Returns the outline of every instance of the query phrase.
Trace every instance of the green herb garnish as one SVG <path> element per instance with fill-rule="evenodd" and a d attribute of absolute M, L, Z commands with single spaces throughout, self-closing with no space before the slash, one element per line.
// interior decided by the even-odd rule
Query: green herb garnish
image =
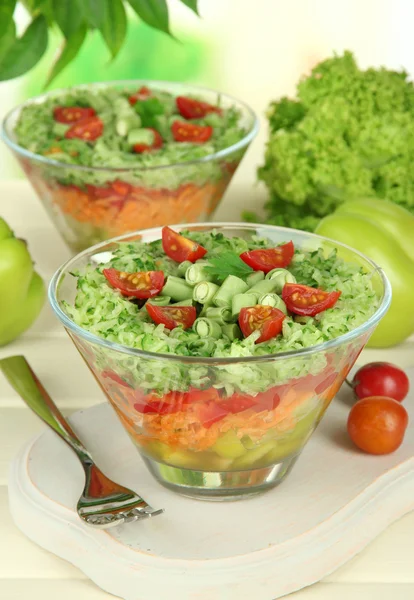
<path fill-rule="evenodd" d="M 243 262 L 237 254 L 230 252 L 225 252 L 216 257 L 208 258 L 210 264 L 205 266 L 203 269 L 219 281 L 223 281 L 230 275 L 232 275 L 244 279 L 253 272 L 253 269 Z"/>

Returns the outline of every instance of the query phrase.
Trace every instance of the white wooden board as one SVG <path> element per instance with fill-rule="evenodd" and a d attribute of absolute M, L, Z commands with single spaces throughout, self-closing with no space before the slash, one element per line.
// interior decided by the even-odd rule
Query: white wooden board
<path fill-rule="evenodd" d="M 403 446 L 392 455 L 381 457 L 364 455 L 353 447 L 346 434 L 345 426 L 351 400 L 349 391 L 344 388 L 332 404 L 325 418 L 288 478 L 280 487 L 255 498 L 229 503 L 207 503 L 184 498 L 164 489 L 152 479 L 109 406 L 104 404 L 77 413 L 72 419 L 74 427 L 109 476 L 139 491 L 152 506 L 166 508 L 165 514 L 148 521 L 126 525 L 106 532 L 92 530 L 81 523 L 74 510 L 83 482 L 82 470 L 75 456 L 53 432 L 47 431 L 23 448 L 12 464 L 9 484 L 11 513 L 18 527 L 33 541 L 75 565 L 103 589 L 127 600 L 272 600 L 320 580 L 356 554 L 387 526 L 414 508 L 414 389 L 404 403 L 410 414 L 410 423 Z M 414 370 L 410 369 L 411 383 L 414 388 Z"/>

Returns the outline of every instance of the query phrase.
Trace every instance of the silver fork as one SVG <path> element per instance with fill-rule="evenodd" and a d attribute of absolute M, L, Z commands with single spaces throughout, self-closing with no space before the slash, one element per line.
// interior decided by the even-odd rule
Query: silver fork
<path fill-rule="evenodd" d="M 91 455 L 76 435 L 48 394 L 26 360 L 23 356 L 13 356 L 0 360 L 0 368 L 12 386 L 31 409 L 68 444 L 78 457 L 83 467 L 85 474 L 85 486 L 77 505 L 77 512 L 85 523 L 96 528 L 107 528 L 155 516 L 163 513 L 163 509 L 156 510 L 151 507 L 137 494 L 131 490 L 120 485 L 107 478 L 96 465 Z"/>

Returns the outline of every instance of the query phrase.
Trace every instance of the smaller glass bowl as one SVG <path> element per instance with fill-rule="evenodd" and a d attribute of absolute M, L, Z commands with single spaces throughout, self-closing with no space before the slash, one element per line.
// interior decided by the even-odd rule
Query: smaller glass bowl
<path fill-rule="evenodd" d="M 100 244 L 76 256 L 60 268 L 51 281 L 48 296 L 53 308 L 101 387 L 150 471 L 160 483 L 173 490 L 198 499 L 231 499 L 248 496 L 272 488 L 286 477 L 324 415 L 326 410 L 376 326 L 389 307 L 391 295 L 390 285 L 382 270 L 366 257 L 348 247 L 317 235 L 279 227 L 256 225 L 215 223 L 174 227 L 177 231 L 188 228 L 194 231 L 215 229 L 227 236 L 249 237 L 255 235 L 267 237 L 276 244 L 292 239 L 296 247 L 311 250 L 322 248 L 328 256 L 334 248 L 346 260 L 357 263 L 370 273 L 379 302 L 376 312 L 361 326 L 339 337 L 313 347 L 278 354 L 240 358 L 203 358 L 154 353 L 135 349 L 100 338 L 75 324 L 65 311 L 64 302 L 72 304 L 76 295 L 76 280 L 70 273 L 82 270 L 86 265 L 107 262 L 120 242 L 138 240 L 150 242 L 161 238 L 161 228 L 141 231 Z M 243 379 L 254 383 L 259 392 L 250 398 L 237 387 Z M 225 400 L 226 408 L 223 412 L 223 399 L 218 392 L 226 383 L 234 389 L 233 395 Z"/>
<path fill-rule="evenodd" d="M 18 145 L 14 129 L 23 108 L 28 104 L 45 102 L 49 97 L 65 96 L 67 89 L 55 90 L 30 100 L 12 110 L 3 121 L 2 137 L 16 157 L 62 237 L 73 251 L 78 252 L 99 242 L 129 232 L 178 222 L 189 223 L 204 221 L 209 219 L 221 200 L 225 191 L 245 152 L 258 131 L 258 121 L 254 112 L 244 103 L 228 95 L 202 87 L 179 83 L 142 80 L 98 83 L 78 86 L 71 89 L 103 89 L 107 87 L 131 88 L 133 92 L 146 85 L 154 90 L 167 91 L 175 95 L 189 95 L 199 97 L 212 104 L 219 102 L 224 108 L 235 107 L 241 112 L 240 124 L 246 131 L 245 136 L 235 144 L 199 159 L 185 162 L 144 168 L 133 166 L 126 168 L 86 167 L 78 165 L 69 165 L 32 152 Z M 84 184 L 80 186 L 69 183 L 74 176 L 78 179 L 80 173 Z"/>

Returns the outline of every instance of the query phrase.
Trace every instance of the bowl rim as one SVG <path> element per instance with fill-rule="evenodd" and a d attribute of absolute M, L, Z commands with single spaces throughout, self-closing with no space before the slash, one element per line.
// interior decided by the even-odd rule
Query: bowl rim
<path fill-rule="evenodd" d="M 144 172 L 204 163 L 225 157 L 249 145 L 259 131 L 259 120 L 257 115 L 249 105 L 229 94 L 204 86 L 183 82 L 159 80 L 138 79 L 134 80 L 118 80 L 77 85 L 70 88 L 60 88 L 35 96 L 16 106 L 5 115 L 0 132 L 0 136 L 10 149 L 27 159 L 33 160 L 47 166 L 73 169 L 77 171 L 98 172 L 128 173 L 132 171 L 140 171 Z M 13 117 L 26 106 L 43 102 L 49 97 L 63 95 L 72 90 L 124 86 L 151 85 L 155 89 L 159 86 L 186 87 L 206 93 L 214 93 L 231 101 L 235 104 L 241 106 L 250 116 L 252 120 L 251 128 L 242 139 L 232 145 L 211 154 L 189 161 L 171 163 L 164 165 L 160 165 L 144 167 L 137 166 L 121 167 L 90 167 L 82 165 L 74 165 L 55 160 L 30 151 L 11 139 L 9 132 L 9 124 Z"/>
<path fill-rule="evenodd" d="M 362 253 L 347 245 L 327 237 L 295 229 L 263 224 L 232 222 L 197 223 L 172 225 L 175 229 L 200 228 L 214 229 L 216 227 L 222 228 L 255 230 L 259 228 L 286 232 L 288 238 L 290 231 L 321 240 L 331 242 L 355 254 L 372 266 L 373 270 L 379 274 L 383 285 L 383 295 L 380 305 L 370 318 L 358 327 L 342 335 L 317 345 L 296 350 L 256 356 L 236 357 L 200 357 L 151 352 L 129 347 L 119 343 L 110 341 L 93 334 L 87 330 L 78 326 L 62 309 L 57 298 L 57 293 L 62 277 L 69 273 L 71 264 L 90 253 L 106 247 L 110 244 L 125 240 L 133 236 L 145 234 L 149 235 L 161 232 L 162 227 L 156 227 L 124 234 L 99 243 L 77 254 L 60 266 L 51 279 L 48 289 L 48 298 L 54 312 L 66 328 L 90 343 L 139 358 L 173 361 L 188 364 L 223 365 L 241 363 L 259 363 L 271 360 L 278 360 L 306 356 L 335 348 L 356 338 L 365 333 L 380 321 L 387 311 L 390 305 L 392 294 L 391 285 L 383 269 Z"/>

